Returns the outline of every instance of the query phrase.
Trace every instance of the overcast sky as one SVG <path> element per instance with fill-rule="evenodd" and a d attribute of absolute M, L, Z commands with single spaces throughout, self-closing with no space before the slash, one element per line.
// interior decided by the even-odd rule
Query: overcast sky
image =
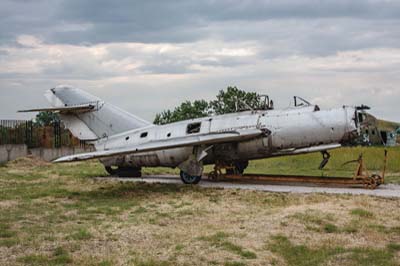
<path fill-rule="evenodd" d="M 337 106 L 366 104 L 372 107 L 372 113 L 386 119 L 400 121 L 400 1 L 336 0 L 332 1 L 312 0 L 279 1 L 221 0 L 142 1 L 22 0 L 0 0 L 0 118 L 26 118 L 30 116 L 14 113 L 19 109 L 48 105 L 43 96 L 44 91 L 59 84 L 68 84 L 85 90 L 101 98 L 148 120 L 152 121 L 155 113 L 175 106 L 184 100 L 211 99 L 222 89 L 234 84 L 242 89 L 270 95 L 280 107 L 287 107 L 293 95 L 301 96 L 324 108 Z"/>

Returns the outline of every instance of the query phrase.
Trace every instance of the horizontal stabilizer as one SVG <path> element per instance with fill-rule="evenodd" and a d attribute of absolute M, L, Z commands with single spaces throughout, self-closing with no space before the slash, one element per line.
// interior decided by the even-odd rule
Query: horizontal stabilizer
<path fill-rule="evenodd" d="M 132 146 L 125 148 L 121 148 L 109 150 L 104 150 L 93 152 L 73 155 L 62 157 L 54 161 L 55 163 L 63 162 L 82 161 L 91 159 L 125 155 L 146 152 L 168 149 L 201 145 L 207 145 L 235 141 L 241 141 L 257 137 L 265 134 L 265 131 L 258 129 L 252 129 L 248 130 L 244 130 L 236 131 L 211 133 L 193 136 L 178 137 L 166 140 L 158 140 Z"/>
<path fill-rule="evenodd" d="M 17 112 L 42 112 L 40 111 L 49 112 L 58 112 L 62 114 L 82 113 L 88 112 L 93 110 L 95 109 L 97 104 L 93 104 L 89 103 L 90 104 L 85 104 L 69 106 L 56 107 L 42 108 L 24 110 L 20 110 Z"/>

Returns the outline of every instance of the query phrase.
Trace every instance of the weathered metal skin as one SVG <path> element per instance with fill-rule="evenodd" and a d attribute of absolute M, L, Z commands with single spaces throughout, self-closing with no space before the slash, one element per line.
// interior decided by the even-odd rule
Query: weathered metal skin
<path fill-rule="evenodd" d="M 343 107 L 334 109 L 324 110 L 303 100 L 302 106 L 296 104 L 297 97 L 295 97 L 295 107 L 279 110 L 261 110 L 240 112 L 217 116 L 213 116 L 179 122 L 160 126 L 152 124 L 102 101 L 98 98 L 78 89 L 65 86 L 59 86 L 48 91 L 46 96 L 54 108 L 32 109 L 27 111 L 37 110 L 58 111 L 67 126 L 76 137 L 85 140 L 92 140 L 97 152 L 72 155 L 59 158 L 54 162 L 66 162 L 98 158 L 106 166 L 131 167 L 139 171 L 141 167 L 154 166 L 179 167 L 184 173 L 183 178 L 197 177 L 201 176 L 204 164 L 221 163 L 231 163 L 235 162 L 247 166 L 248 160 L 278 156 L 323 151 L 339 147 L 343 143 L 358 135 L 359 131 L 357 110 L 352 107 Z M 200 180 L 195 178 L 194 184 Z"/>
<path fill-rule="evenodd" d="M 335 143 L 341 143 L 348 140 L 351 135 L 357 132 L 357 126 L 355 118 L 356 110 L 351 107 L 344 107 L 335 109 L 323 110 L 316 109 L 314 105 L 281 110 L 255 111 L 249 111 L 225 115 L 196 119 L 159 126 L 153 125 L 110 137 L 96 142 L 96 149 L 110 149 L 134 145 L 153 140 L 160 140 L 187 135 L 186 131 L 189 124 L 200 122 L 201 126 L 199 134 L 213 132 L 221 132 L 251 128 L 266 129 L 271 133 L 267 136 L 235 143 L 218 144 L 208 151 L 208 155 L 203 159 L 204 164 L 211 164 L 218 160 L 232 161 L 237 160 L 249 160 L 277 156 L 288 148 L 293 150 L 308 147 L 324 145 Z M 136 167 L 147 166 L 159 166 L 176 167 L 193 153 L 193 147 L 184 147 L 140 154 L 120 156 L 109 159 L 101 159 L 105 165 L 123 165 Z M 147 132 L 147 137 L 141 138 L 140 134 Z"/>

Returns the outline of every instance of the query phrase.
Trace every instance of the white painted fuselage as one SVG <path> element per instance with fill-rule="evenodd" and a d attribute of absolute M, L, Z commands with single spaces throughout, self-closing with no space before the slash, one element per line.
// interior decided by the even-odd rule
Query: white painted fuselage
<path fill-rule="evenodd" d="M 338 147 L 344 142 L 358 134 L 357 111 L 352 107 L 344 107 L 333 109 L 321 110 L 316 106 L 312 106 L 299 107 L 277 110 L 266 110 L 248 111 L 188 120 L 164 125 L 151 125 L 104 138 L 95 142 L 96 150 L 110 150 L 135 146 L 153 141 L 168 140 L 179 137 L 199 135 L 211 133 L 237 131 L 251 129 L 258 129 L 265 130 L 266 134 L 253 139 L 230 143 L 222 143 L 210 146 L 204 159 L 204 164 L 212 164 L 217 160 L 226 162 L 250 160 L 276 156 L 321 151 Z M 135 167 L 157 166 L 176 167 L 190 156 L 193 152 L 193 147 L 182 147 L 149 152 L 123 155 L 100 159 L 104 165 L 130 166 Z"/>

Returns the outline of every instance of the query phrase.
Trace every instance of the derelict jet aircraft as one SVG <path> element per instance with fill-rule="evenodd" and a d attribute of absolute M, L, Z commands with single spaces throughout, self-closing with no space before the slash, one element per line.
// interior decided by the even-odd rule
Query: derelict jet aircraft
<path fill-rule="evenodd" d="M 203 173 L 203 165 L 212 164 L 231 165 L 234 173 L 242 173 L 247 166 L 249 160 L 278 156 L 317 152 L 322 152 L 323 158 L 320 167 L 324 166 L 330 157 L 326 150 L 337 148 L 359 135 L 360 116 L 357 108 L 344 106 L 337 109 L 321 110 L 317 105 L 313 105 L 296 96 L 294 107 L 274 111 L 267 98 L 263 107 L 257 110 L 252 110 L 188 120 L 164 125 L 156 125 L 139 118 L 79 89 L 66 86 L 58 86 L 47 91 L 45 95 L 53 107 L 21 111 L 47 111 L 58 112 L 62 121 L 76 138 L 92 142 L 96 151 L 57 158 L 54 162 L 69 162 L 93 159 L 99 159 L 109 173 L 121 176 L 141 176 L 141 167 L 179 167 L 182 181 L 188 184 L 195 184 L 199 182 Z"/>

